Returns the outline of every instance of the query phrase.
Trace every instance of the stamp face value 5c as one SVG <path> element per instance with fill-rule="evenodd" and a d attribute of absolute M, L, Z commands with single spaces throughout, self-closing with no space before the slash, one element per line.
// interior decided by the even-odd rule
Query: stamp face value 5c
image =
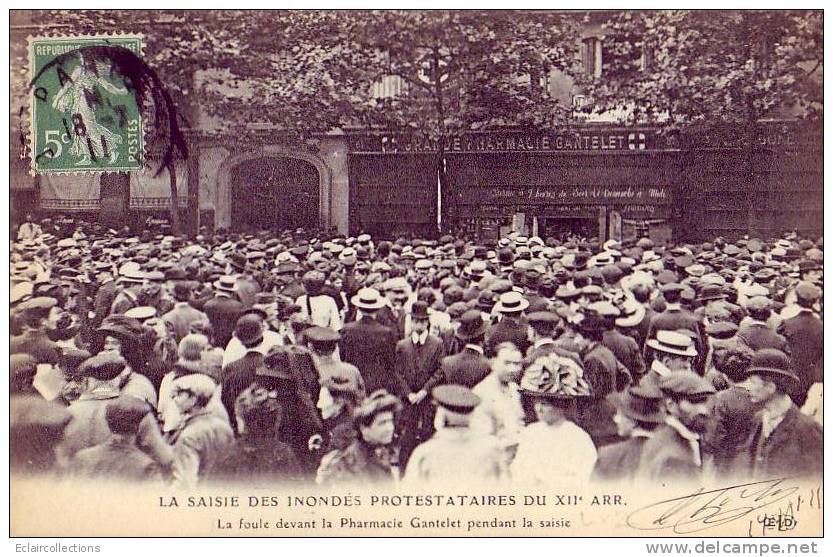
<path fill-rule="evenodd" d="M 144 149 L 142 110 L 129 77 L 120 74 L 112 62 L 90 47 L 122 47 L 141 56 L 142 38 L 137 36 L 34 38 L 29 43 L 32 75 L 31 91 L 32 161 L 34 172 L 39 174 L 69 172 L 104 172 L 138 170 L 142 168 Z"/>

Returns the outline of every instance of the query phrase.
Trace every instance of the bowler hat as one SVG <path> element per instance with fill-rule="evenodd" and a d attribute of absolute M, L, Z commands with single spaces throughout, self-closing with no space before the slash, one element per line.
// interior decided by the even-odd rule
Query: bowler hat
<path fill-rule="evenodd" d="M 465 341 L 479 338 L 483 336 L 488 328 L 488 324 L 484 320 L 482 314 L 479 310 L 472 309 L 464 312 L 460 318 L 460 324 L 455 334 L 458 339 Z"/>
<path fill-rule="evenodd" d="M 415 320 L 429 320 L 428 304 L 426 302 L 417 300 L 413 303 L 411 309 L 411 318 Z"/>

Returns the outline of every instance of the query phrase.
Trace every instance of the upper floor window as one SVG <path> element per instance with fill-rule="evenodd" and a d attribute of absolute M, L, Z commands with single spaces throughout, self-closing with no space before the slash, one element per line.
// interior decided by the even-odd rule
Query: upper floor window
<path fill-rule="evenodd" d="M 591 78 L 597 78 L 601 76 L 602 72 L 602 41 L 597 37 L 588 37 L 582 40 L 582 59 L 585 76 Z"/>
<path fill-rule="evenodd" d="M 407 92 L 407 82 L 398 75 L 389 74 L 383 77 L 372 85 L 372 97 L 375 99 L 379 99 L 394 98 L 402 95 Z"/>
<path fill-rule="evenodd" d="M 641 70 L 644 71 L 651 71 L 653 68 L 655 60 L 654 56 L 655 54 L 652 45 L 644 44 L 642 49 L 640 62 Z"/>

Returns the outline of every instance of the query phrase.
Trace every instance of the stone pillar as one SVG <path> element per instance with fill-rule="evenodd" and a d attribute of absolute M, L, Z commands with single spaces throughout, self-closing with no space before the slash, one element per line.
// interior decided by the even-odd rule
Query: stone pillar
<path fill-rule="evenodd" d="M 331 173 L 331 181 L 325 204 L 327 208 L 327 217 L 321 221 L 335 228 L 342 234 L 348 234 L 349 214 L 349 182 L 347 156 L 348 147 L 346 139 L 342 136 L 327 136 L 321 140 L 319 147 L 320 156 L 329 168 Z"/>

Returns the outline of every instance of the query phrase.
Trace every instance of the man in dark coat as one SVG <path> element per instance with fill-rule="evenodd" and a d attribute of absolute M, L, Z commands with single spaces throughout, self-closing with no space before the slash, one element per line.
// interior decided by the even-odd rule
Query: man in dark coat
<path fill-rule="evenodd" d="M 519 292 L 511 291 L 501 295 L 495 309 L 502 315 L 499 322 L 491 326 L 486 334 L 486 357 L 494 357 L 496 347 L 505 342 L 512 342 L 522 354 L 525 354 L 530 345 L 526 320 L 522 317 L 524 309 L 529 306 L 529 302 Z"/>
<path fill-rule="evenodd" d="M 234 406 L 237 396 L 250 386 L 254 380 L 257 368 L 263 363 L 263 325 L 259 316 L 252 314 L 245 314 L 238 319 L 234 334 L 239 339 L 246 351 L 244 356 L 226 365 L 222 373 L 222 394 L 221 399 L 229 417 L 233 429 L 237 428 L 237 423 Z"/>
<path fill-rule="evenodd" d="M 236 286 L 234 277 L 228 276 L 223 276 L 213 284 L 216 290 L 215 297 L 206 302 L 203 309 L 211 324 L 213 332 L 212 344 L 221 348 L 225 348 L 231 339 L 238 317 L 245 308 L 235 295 Z"/>
<path fill-rule="evenodd" d="M 644 374 L 645 366 L 640 347 L 634 338 L 626 335 L 616 328 L 616 320 L 621 314 L 621 310 L 608 301 L 592 303 L 589 308 L 595 310 L 604 320 L 605 327 L 601 339 L 601 344 L 609 349 L 628 370 L 634 382 L 638 382 L 639 378 Z"/>
<path fill-rule="evenodd" d="M 162 474 L 159 465 L 147 454 L 138 447 L 136 441 L 141 423 L 151 411 L 151 407 L 145 402 L 130 396 L 123 396 L 115 399 L 107 405 L 105 412 L 106 422 L 112 435 L 108 440 L 101 444 L 77 451 L 70 465 L 71 474 L 93 479 L 118 480 L 134 482 L 149 481 L 162 481 Z"/>
<path fill-rule="evenodd" d="M 791 371 L 789 359 L 785 353 L 772 349 L 763 349 L 756 352 L 747 371 L 749 377 L 741 384 L 748 392 L 753 403 L 764 405 L 762 411 L 758 413 L 752 433 L 743 443 L 743 447 L 736 464 L 738 473 L 756 478 L 799 477 L 821 475 L 822 468 L 823 436 L 821 427 L 811 418 L 802 414 L 788 395 L 799 381 L 799 377 Z"/>
<path fill-rule="evenodd" d="M 403 400 L 407 399 L 410 405 L 406 405 L 400 420 L 399 427 L 401 433 L 399 463 L 403 469 L 413 449 L 433 435 L 433 409 L 427 397 L 431 390 L 441 379 L 441 366 L 445 351 L 444 345 L 438 336 L 429 334 L 429 316 L 427 303 L 418 301 L 413 304 L 410 312 L 412 328 L 409 337 L 398 342 L 396 348 L 396 369 L 403 382 L 403 391 L 399 394 Z"/>
<path fill-rule="evenodd" d="M 616 407 L 616 413 L 614 417 L 618 434 L 623 440 L 603 447 L 599 450 L 594 477 L 604 481 L 613 481 L 632 480 L 639 477 L 641 470 L 639 465 L 646 442 L 653 437 L 659 426 L 665 423 L 664 398 L 660 390 L 649 383 L 644 385 L 634 385 L 624 392 L 611 395 L 611 401 Z"/>
<path fill-rule="evenodd" d="M 611 351 L 600 342 L 607 327 L 605 320 L 595 312 L 587 311 L 576 327 L 582 338 L 580 344 L 584 346 L 580 353 L 585 378 L 591 386 L 592 396 L 580 399 L 577 403 L 577 416 L 576 423 L 590 435 L 597 447 L 616 441 L 616 429 L 612 419 L 616 409 L 606 397 L 611 393 L 626 388 L 631 382 L 630 373 Z"/>
<path fill-rule="evenodd" d="M 655 338 L 657 330 L 667 330 L 674 331 L 683 330 L 690 331 L 693 336 L 699 360 L 695 362 L 695 370 L 702 371 L 702 363 L 705 356 L 706 336 L 703 321 L 697 315 L 681 306 L 681 296 L 684 289 L 680 284 L 670 283 L 663 287 L 662 292 L 666 302 L 666 310 L 652 317 L 647 335 L 648 339 Z"/>
<path fill-rule="evenodd" d="M 662 377 L 659 382 L 659 386 L 666 398 L 666 423 L 658 428 L 652 438 L 643 445 L 642 455 L 639 465 L 640 475 L 652 481 L 675 480 L 697 482 L 702 474 L 703 458 L 700 435 L 705 432 L 710 410 L 710 397 L 716 392 L 710 382 L 692 372 L 681 371 Z"/>
<path fill-rule="evenodd" d="M 23 302 L 18 308 L 22 313 L 24 320 L 24 330 L 22 334 L 10 337 L 10 354 L 28 354 L 34 357 L 38 364 L 54 364 L 58 362 L 59 352 L 55 343 L 49 338 L 45 329 L 45 320 L 51 309 L 58 302 L 54 298 L 38 296 Z"/>
<path fill-rule="evenodd" d="M 396 333 L 376 320 L 376 312 L 386 304 L 377 289 L 363 288 L 351 300 L 352 305 L 362 312 L 361 318 L 354 322 L 346 324 L 341 331 L 340 353 L 343 360 L 357 367 L 364 380 L 366 389 L 369 393 L 379 389 L 384 389 L 391 393 L 399 393 L 401 385 L 395 372 Z"/>
<path fill-rule="evenodd" d="M 441 365 L 443 378 L 441 383 L 462 385 L 468 388 L 472 388 L 482 381 L 491 371 L 491 365 L 489 359 L 484 355 L 483 344 L 488 324 L 484 320 L 481 312 L 475 309 L 467 311 L 461 316 L 459 327 L 455 334 L 456 338 L 463 345 L 463 349 L 456 354 L 444 358 Z"/>
<path fill-rule="evenodd" d="M 786 339 L 767 324 L 771 314 L 769 299 L 763 296 L 754 296 L 747 302 L 746 307 L 750 317 L 739 329 L 736 336 L 754 351 L 766 348 L 771 348 L 785 352 L 789 350 Z"/>
<path fill-rule="evenodd" d="M 190 282 L 184 281 L 179 281 L 174 284 L 174 291 L 173 291 L 175 302 L 173 309 L 163 315 L 162 318 L 166 323 L 170 324 L 173 329 L 177 342 L 181 341 L 192 329 L 192 325 L 205 326 L 210 323 L 206 314 L 190 305 L 190 300 L 192 291 Z"/>
<path fill-rule="evenodd" d="M 560 356 L 567 357 L 573 360 L 581 367 L 582 363 L 580 356 L 576 353 L 559 346 L 555 342 L 554 338 L 555 332 L 560 322 L 558 315 L 549 311 L 537 311 L 529 314 L 527 317 L 531 330 L 532 334 L 531 340 L 532 344 L 527 352 L 524 365 L 526 367 L 542 356 L 554 353 Z"/>
<path fill-rule="evenodd" d="M 796 288 L 795 293 L 800 310 L 798 314 L 783 321 L 778 330 L 787 340 L 792 360 L 791 367 L 799 379 L 795 392 L 790 394 L 797 405 L 803 405 L 810 387 L 815 383 L 823 381 L 822 369 L 824 348 L 823 329 L 822 321 L 815 314 L 812 309 L 815 303 L 820 299 L 821 293 L 819 288 L 809 282 L 801 282 Z"/>

